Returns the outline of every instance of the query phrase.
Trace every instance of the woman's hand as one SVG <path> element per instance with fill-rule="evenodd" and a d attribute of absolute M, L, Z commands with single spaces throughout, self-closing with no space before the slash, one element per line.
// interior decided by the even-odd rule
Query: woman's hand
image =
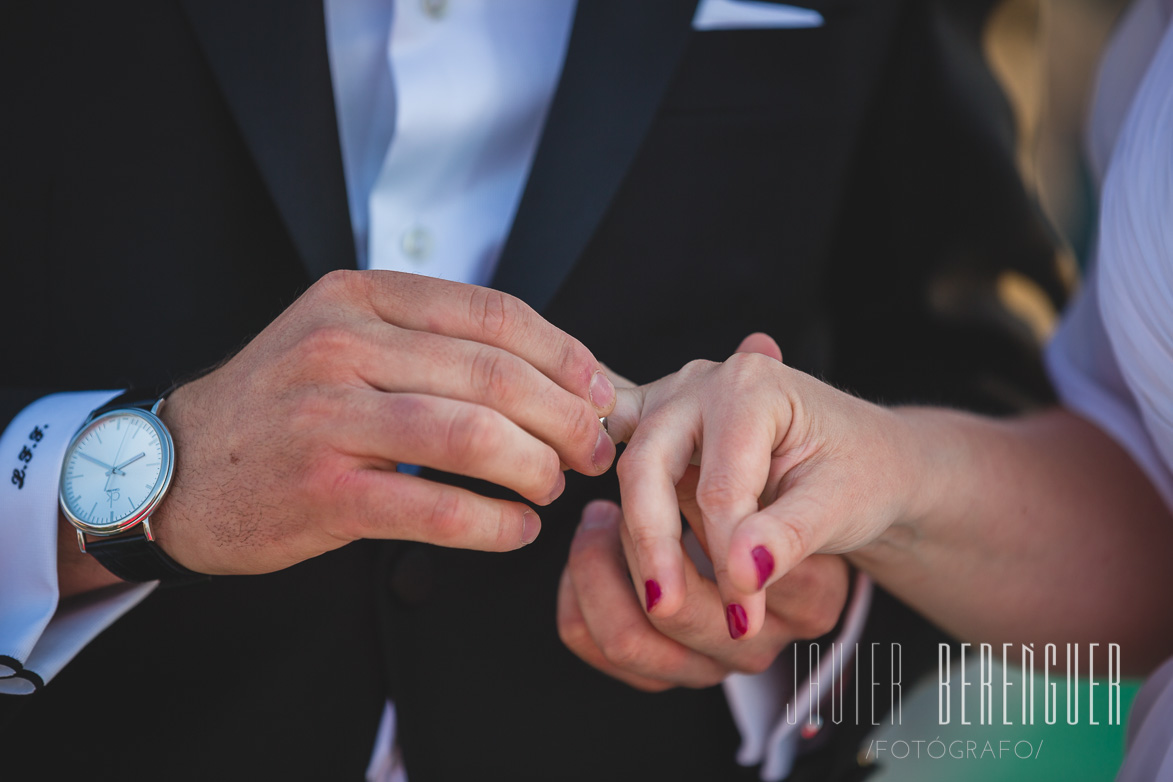
<path fill-rule="evenodd" d="M 765 622 L 765 589 L 814 553 L 846 553 L 874 540 L 894 523 L 916 513 L 907 499 L 919 495 L 917 459 L 903 420 L 896 414 L 836 390 L 781 363 L 780 351 L 770 338 L 758 333 L 747 338 L 733 356 L 723 363 L 695 361 L 674 374 L 645 386 L 619 389 L 617 403 L 607 425 L 614 440 L 629 442 L 617 465 L 626 527 L 634 552 L 631 575 L 644 587 L 646 609 L 660 620 L 674 615 L 687 602 L 688 582 L 680 544 L 682 528 L 676 487 L 699 456 L 696 502 L 732 638 L 753 638 Z"/>

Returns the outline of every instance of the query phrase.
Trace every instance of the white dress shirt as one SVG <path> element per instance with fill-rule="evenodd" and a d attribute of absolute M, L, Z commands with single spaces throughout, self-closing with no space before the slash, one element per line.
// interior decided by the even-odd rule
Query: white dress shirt
<path fill-rule="evenodd" d="M 327 39 L 350 212 L 360 268 L 406 271 L 477 284 L 489 283 L 516 211 L 558 80 L 573 17 L 576 0 L 325 0 Z M 12 451 L 32 427 L 48 425 L 22 490 L 0 485 L 0 523 L 0 539 L 0 692 L 31 692 L 38 680 L 48 681 L 89 641 L 148 594 L 154 585 L 129 585 L 102 597 L 74 600 L 59 609 L 56 578 L 57 482 L 65 445 L 90 412 L 118 392 L 58 394 L 37 401 L 19 414 L 0 437 L 0 454 Z M 790 724 L 785 713 L 806 714 L 809 686 L 791 695 L 782 669 L 755 676 L 732 676 L 724 686 L 744 742 L 737 758 L 744 764 L 763 763 L 763 779 L 780 779 L 788 773 L 800 742 L 799 723 Z M 692 23 L 697 30 L 808 27 L 823 24 L 816 11 L 751 0 L 703 0 Z M 404 780 L 394 747 L 394 708 L 388 703 L 367 774 L 370 779 Z M 839 641 L 851 649 L 861 631 L 870 601 L 870 581 L 860 578 Z"/>

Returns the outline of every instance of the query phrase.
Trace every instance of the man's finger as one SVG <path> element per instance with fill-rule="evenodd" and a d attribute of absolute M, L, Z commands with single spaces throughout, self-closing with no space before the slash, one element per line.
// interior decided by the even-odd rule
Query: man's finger
<path fill-rule="evenodd" d="M 607 416 L 614 403 L 614 389 L 602 366 L 582 343 L 552 325 L 521 300 L 499 291 L 416 275 L 370 271 L 368 295 L 373 308 L 383 320 L 404 328 L 436 333 L 495 346 L 519 356 L 566 390 L 591 402 L 598 416 Z"/>
<path fill-rule="evenodd" d="M 568 568 L 581 611 L 592 639 L 609 665 L 640 677 L 667 680 L 686 686 L 709 686 L 721 680 L 728 671 L 710 659 L 660 633 L 650 622 L 632 588 L 620 543 L 621 513 L 613 503 L 597 501 L 587 506 L 571 548 Z"/>
<path fill-rule="evenodd" d="M 781 620 L 797 638 L 806 639 L 817 638 L 831 631 L 837 624 L 843 612 L 850 589 L 850 568 L 840 555 L 815 555 L 801 562 L 786 575 L 778 579 L 766 589 L 767 616 L 774 616 Z"/>
<path fill-rule="evenodd" d="M 579 599 L 574 589 L 569 567 L 562 570 L 557 601 L 557 624 L 560 638 L 567 648 L 585 662 L 601 672 L 646 692 L 659 692 L 671 688 L 673 684 L 663 680 L 640 676 L 612 665 L 594 641 L 579 606 Z"/>
<path fill-rule="evenodd" d="M 339 481 L 335 491 L 339 506 L 349 512 L 351 537 L 412 540 L 448 547 L 492 551 L 510 551 L 528 544 L 536 538 L 541 526 L 537 514 L 525 504 L 488 498 L 460 488 L 437 483 L 407 474 L 373 469 L 353 470 L 347 480 Z"/>
<path fill-rule="evenodd" d="M 356 368 L 363 380 L 377 388 L 392 392 L 414 392 L 462 400 L 495 409 L 556 450 L 565 464 L 583 474 L 596 475 L 609 468 L 616 452 L 592 405 L 562 388 L 521 358 L 499 348 L 463 339 L 456 339 L 427 332 L 380 326 L 363 335 L 366 349 L 359 351 L 361 365 Z"/>
<path fill-rule="evenodd" d="M 339 449 L 354 455 L 423 466 L 488 481 L 513 490 L 537 504 L 547 504 L 561 494 L 566 482 L 556 452 L 498 412 L 487 407 L 438 396 L 400 393 L 388 394 L 366 390 L 346 395 L 347 417 L 340 423 L 333 418 L 326 436 L 335 440 Z"/>

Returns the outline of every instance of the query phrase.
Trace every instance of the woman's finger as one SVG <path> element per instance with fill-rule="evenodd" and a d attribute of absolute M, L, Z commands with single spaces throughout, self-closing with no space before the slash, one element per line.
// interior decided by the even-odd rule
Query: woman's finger
<path fill-rule="evenodd" d="M 632 572 L 644 594 L 645 604 L 649 611 L 661 616 L 669 616 L 681 606 L 685 595 L 683 560 L 680 544 L 682 528 L 675 486 L 686 469 L 697 444 L 696 433 L 699 416 L 694 406 L 683 401 L 669 409 L 659 410 L 644 419 L 620 459 L 617 467 L 625 522 L 635 544 L 637 562 Z"/>

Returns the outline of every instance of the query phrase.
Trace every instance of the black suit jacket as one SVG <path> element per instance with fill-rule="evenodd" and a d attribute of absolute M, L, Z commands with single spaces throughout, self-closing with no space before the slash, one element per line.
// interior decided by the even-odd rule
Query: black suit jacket
<path fill-rule="evenodd" d="M 696 357 L 724 358 L 750 330 L 777 336 L 788 362 L 875 398 L 946 402 L 1003 411 L 1048 396 L 1032 335 L 993 295 L 1006 274 L 1027 280 L 1056 304 L 1062 297 L 1050 246 L 1012 169 L 1012 118 L 977 53 L 984 3 L 948 8 L 927 0 L 817 0 L 824 28 L 694 33 L 690 28 L 694 0 L 580 0 L 561 83 L 494 284 L 524 298 L 629 378 L 649 381 Z M 598 674 L 561 647 L 553 624 L 556 584 L 579 512 L 587 499 L 618 494 L 613 479 L 571 477 L 564 497 L 545 512 L 541 541 L 522 551 L 498 556 L 404 544 L 360 543 L 271 576 L 217 579 L 199 587 L 160 590 L 106 631 L 34 697 L 0 699 L 5 779 L 258 779 L 358 779 L 367 762 L 383 700 L 393 696 L 411 782 L 463 779 L 734 779 L 738 737 L 719 689 L 644 695 Z M 214 364 L 260 330 L 319 275 L 354 263 L 319 1 L 133 0 L 102 4 L 60 0 L 9 9 L 0 37 L 4 89 L 1 149 L 0 422 L 47 391 L 158 384 Z M 860 774 L 851 746 L 818 754 L 807 775 L 846 779 Z M 891 607 L 876 613 L 872 635 L 910 639 L 925 629 Z"/>

